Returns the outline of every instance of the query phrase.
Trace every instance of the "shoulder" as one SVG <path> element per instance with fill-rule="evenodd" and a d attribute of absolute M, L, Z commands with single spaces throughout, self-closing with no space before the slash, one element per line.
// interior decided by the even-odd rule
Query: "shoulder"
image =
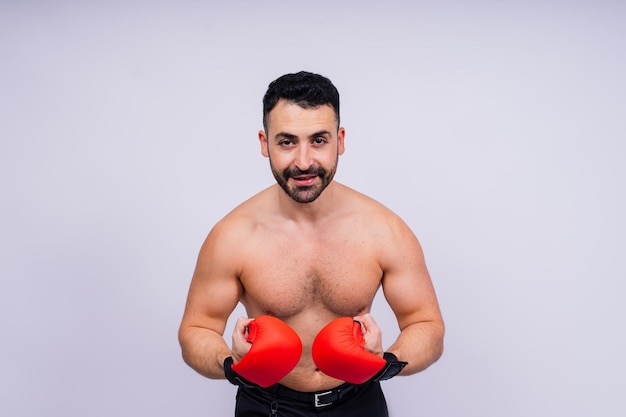
<path fill-rule="evenodd" d="M 406 253 L 421 254 L 421 246 L 414 232 L 401 217 L 384 204 L 362 193 L 346 187 L 347 206 L 352 208 L 352 215 L 357 227 L 364 232 L 369 241 L 377 250 L 381 259 L 395 259 L 399 256 Z"/>
<path fill-rule="evenodd" d="M 373 198 L 351 188 L 342 185 L 346 201 L 346 206 L 354 209 L 354 213 L 368 226 L 380 231 L 386 231 L 390 233 L 395 233 L 408 230 L 409 228 L 402 218 L 384 204 Z"/>
<path fill-rule="evenodd" d="M 233 245 L 241 245 L 259 227 L 262 222 L 264 217 L 263 213 L 267 212 L 268 189 L 265 189 L 237 206 L 217 222 L 210 231 L 205 242 L 205 246 L 219 242 L 219 246 L 227 250 Z"/>

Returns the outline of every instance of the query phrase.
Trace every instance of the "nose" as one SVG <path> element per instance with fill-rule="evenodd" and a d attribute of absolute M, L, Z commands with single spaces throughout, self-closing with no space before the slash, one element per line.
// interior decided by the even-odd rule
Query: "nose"
<path fill-rule="evenodd" d="M 312 160 L 310 152 L 308 146 L 299 146 L 296 153 L 296 157 L 294 163 L 297 168 L 302 171 L 306 171 L 310 168 L 312 164 Z"/>

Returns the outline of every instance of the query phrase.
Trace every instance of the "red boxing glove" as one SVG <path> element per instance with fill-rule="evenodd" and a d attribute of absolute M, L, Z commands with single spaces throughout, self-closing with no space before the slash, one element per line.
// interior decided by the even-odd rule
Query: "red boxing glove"
<path fill-rule="evenodd" d="M 256 318 L 248 324 L 248 330 L 247 341 L 252 343 L 250 350 L 237 364 L 232 365 L 232 358 L 227 358 L 224 365 L 227 377 L 233 383 L 246 385 L 246 382 L 251 382 L 265 388 L 275 384 L 283 378 L 296 366 L 300 359 L 302 351 L 302 343 L 297 333 L 280 319 L 270 316 L 261 316 Z M 231 375 L 233 371 L 248 381 L 242 381 L 235 375 Z"/>
<path fill-rule="evenodd" d="M 320 370 L 330 376 L 350 383 L 361 384 L 371 379 L 384 369 L 388 361 L 364 349 L 365 341 L 361 332 L 361 325 L 350 317 L 342 317 L 332 321 L 319 332 L 312 345 L 312 356 L 315 363 Z"/>

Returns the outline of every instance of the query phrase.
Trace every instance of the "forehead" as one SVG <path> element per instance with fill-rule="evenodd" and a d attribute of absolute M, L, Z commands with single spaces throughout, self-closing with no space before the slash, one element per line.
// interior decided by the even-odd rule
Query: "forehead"
<path fill-rule="evenodd" d="M 323 105 L 316 107 L 312 107 L 304 108 L 293 102 L 285 100 L 280 100 L 270 112 L 268 116 L 268 127 L 270 131 L 280 132 L 287 131 L 291 133 L 296 133 L 296 131 L 307 131 L 311 130 L 316 131 L 322 129 L 330 131 L 337 128 L 337 122 L 334 110 L 331 105 Z"/>

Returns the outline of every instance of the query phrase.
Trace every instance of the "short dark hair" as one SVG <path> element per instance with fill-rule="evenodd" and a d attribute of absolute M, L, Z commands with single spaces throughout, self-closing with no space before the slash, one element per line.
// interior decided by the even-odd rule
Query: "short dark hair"
<path fill-rule="evenodd" d="M 316 108 L 323 105 L 329 105 L 334 109 L 338 128 L 340 123 L 339 106 L 339 92 L 329 79 L 321 75 L 303 71 L 297 73 L 287 74 L 280 77 L 269 84 L 268 89 L 263 99 L 263 125 L 266 132 L 268 131 L 269 114 L 276 105 L 279 100 L 283 99 L 296 104 L 304 108 Z"/>

